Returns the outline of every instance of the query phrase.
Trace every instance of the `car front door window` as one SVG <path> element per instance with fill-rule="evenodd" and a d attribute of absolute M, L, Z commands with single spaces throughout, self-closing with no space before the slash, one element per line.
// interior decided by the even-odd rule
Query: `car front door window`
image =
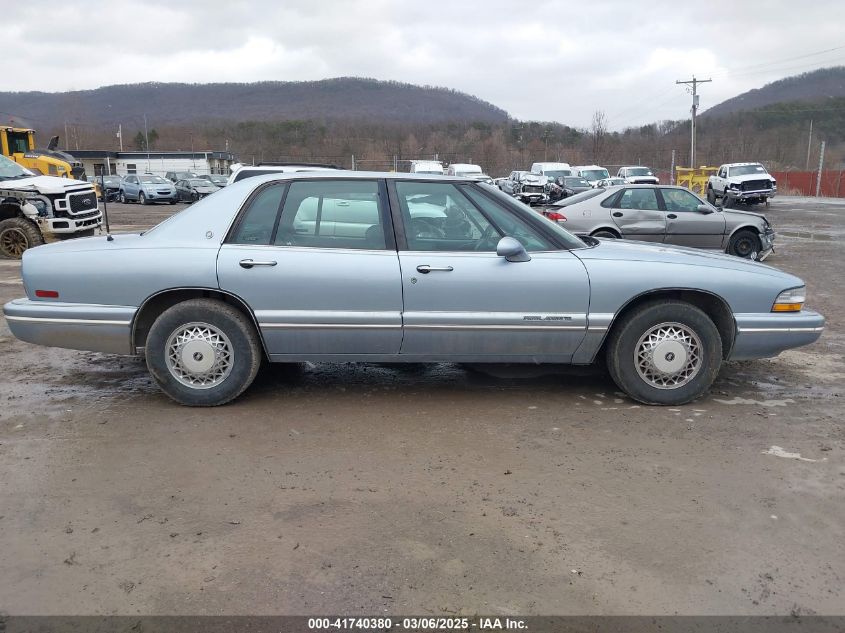
<path fill-rule="evenodd" d="M 703 202 L 690 192 L 680 189 L 663 189 L 662 194 L 667 213 L 668 212 L 698 212 L 698 208 Z"/>
<path fill-rule="evenodd" d="M 405 181 L 395 183 L 410 251 L 495 251 L 499 239 L 503 236 L 498 230 L 453 184 Z"/>

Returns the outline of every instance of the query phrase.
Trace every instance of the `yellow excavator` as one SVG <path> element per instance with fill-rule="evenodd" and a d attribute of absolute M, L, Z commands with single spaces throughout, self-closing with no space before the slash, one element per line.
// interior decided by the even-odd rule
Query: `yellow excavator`
<path fill-rule="evenodd" d="M 56 150 L 59 140 L 58 136 L 53 136 L 46 149 L 35 148 L 35 129 L 10 127 L 0 127 L 0 152 L 5 156 L 37 174 L 73 178 L 77 180 L 86 180 L 84 168 L 81 162 L 68 153 Z"/>

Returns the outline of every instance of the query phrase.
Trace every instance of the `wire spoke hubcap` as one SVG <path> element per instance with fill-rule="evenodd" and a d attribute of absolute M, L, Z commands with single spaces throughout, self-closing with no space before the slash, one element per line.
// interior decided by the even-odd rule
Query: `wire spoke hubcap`
<path fill-rule="evenodd" d="M 666 322 L 653 327 L 640 338 L 635 348 L 634 356 L 635 366 L 640 377 L 651 386 L 661 389 L 674 389 L 689 383 L 698 373 L 702 364 L 702 346 L 699 337 L 693 330 L 682 324 L 674 322 Z"/>
<path fill-rule="evenodd" d="M 196 389 L 207 389 L 218 385 L 224 381 L 233 369 L 234 354 L 231 342 L 225 334 L 210 324 L 199 322 L 194 322 L 179 327 L 171 333 L 166 346 L 166 364 L 172 376 L 183 385 Z"/>

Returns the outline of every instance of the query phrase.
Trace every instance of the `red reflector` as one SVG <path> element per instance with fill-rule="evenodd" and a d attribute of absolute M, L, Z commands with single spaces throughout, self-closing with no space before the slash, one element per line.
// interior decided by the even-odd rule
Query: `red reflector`
<path fill-rule="evenodd" d="M 45 298 L 58 298 L 60 294 L 56 291 L 52 290 L 36 290 L 35 293 L 36 297 Z"/>
<path fill-rule="evenodd" d="M 548 219 L 552 220 L 553 221 L 566 221 L 566 217 L 562 214 L 557 212 L 552 212 L 547 215 Z"/>

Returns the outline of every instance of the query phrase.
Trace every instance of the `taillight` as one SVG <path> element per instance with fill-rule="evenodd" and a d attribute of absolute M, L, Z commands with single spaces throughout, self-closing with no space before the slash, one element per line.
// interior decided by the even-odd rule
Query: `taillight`
<path fill-rule="evenodd" d="M 562 214 L 558 212 L 552 212 L 547 214 L 547 218 L 553 221 L 565 222 L 567 220 L 565 216 Z"/>
<path fill-rule="evenodd" d="M 35 290 L 35 296 L 41 298 L 59 298 L 59 294 L 58 291 L 50 290 Z"/>

